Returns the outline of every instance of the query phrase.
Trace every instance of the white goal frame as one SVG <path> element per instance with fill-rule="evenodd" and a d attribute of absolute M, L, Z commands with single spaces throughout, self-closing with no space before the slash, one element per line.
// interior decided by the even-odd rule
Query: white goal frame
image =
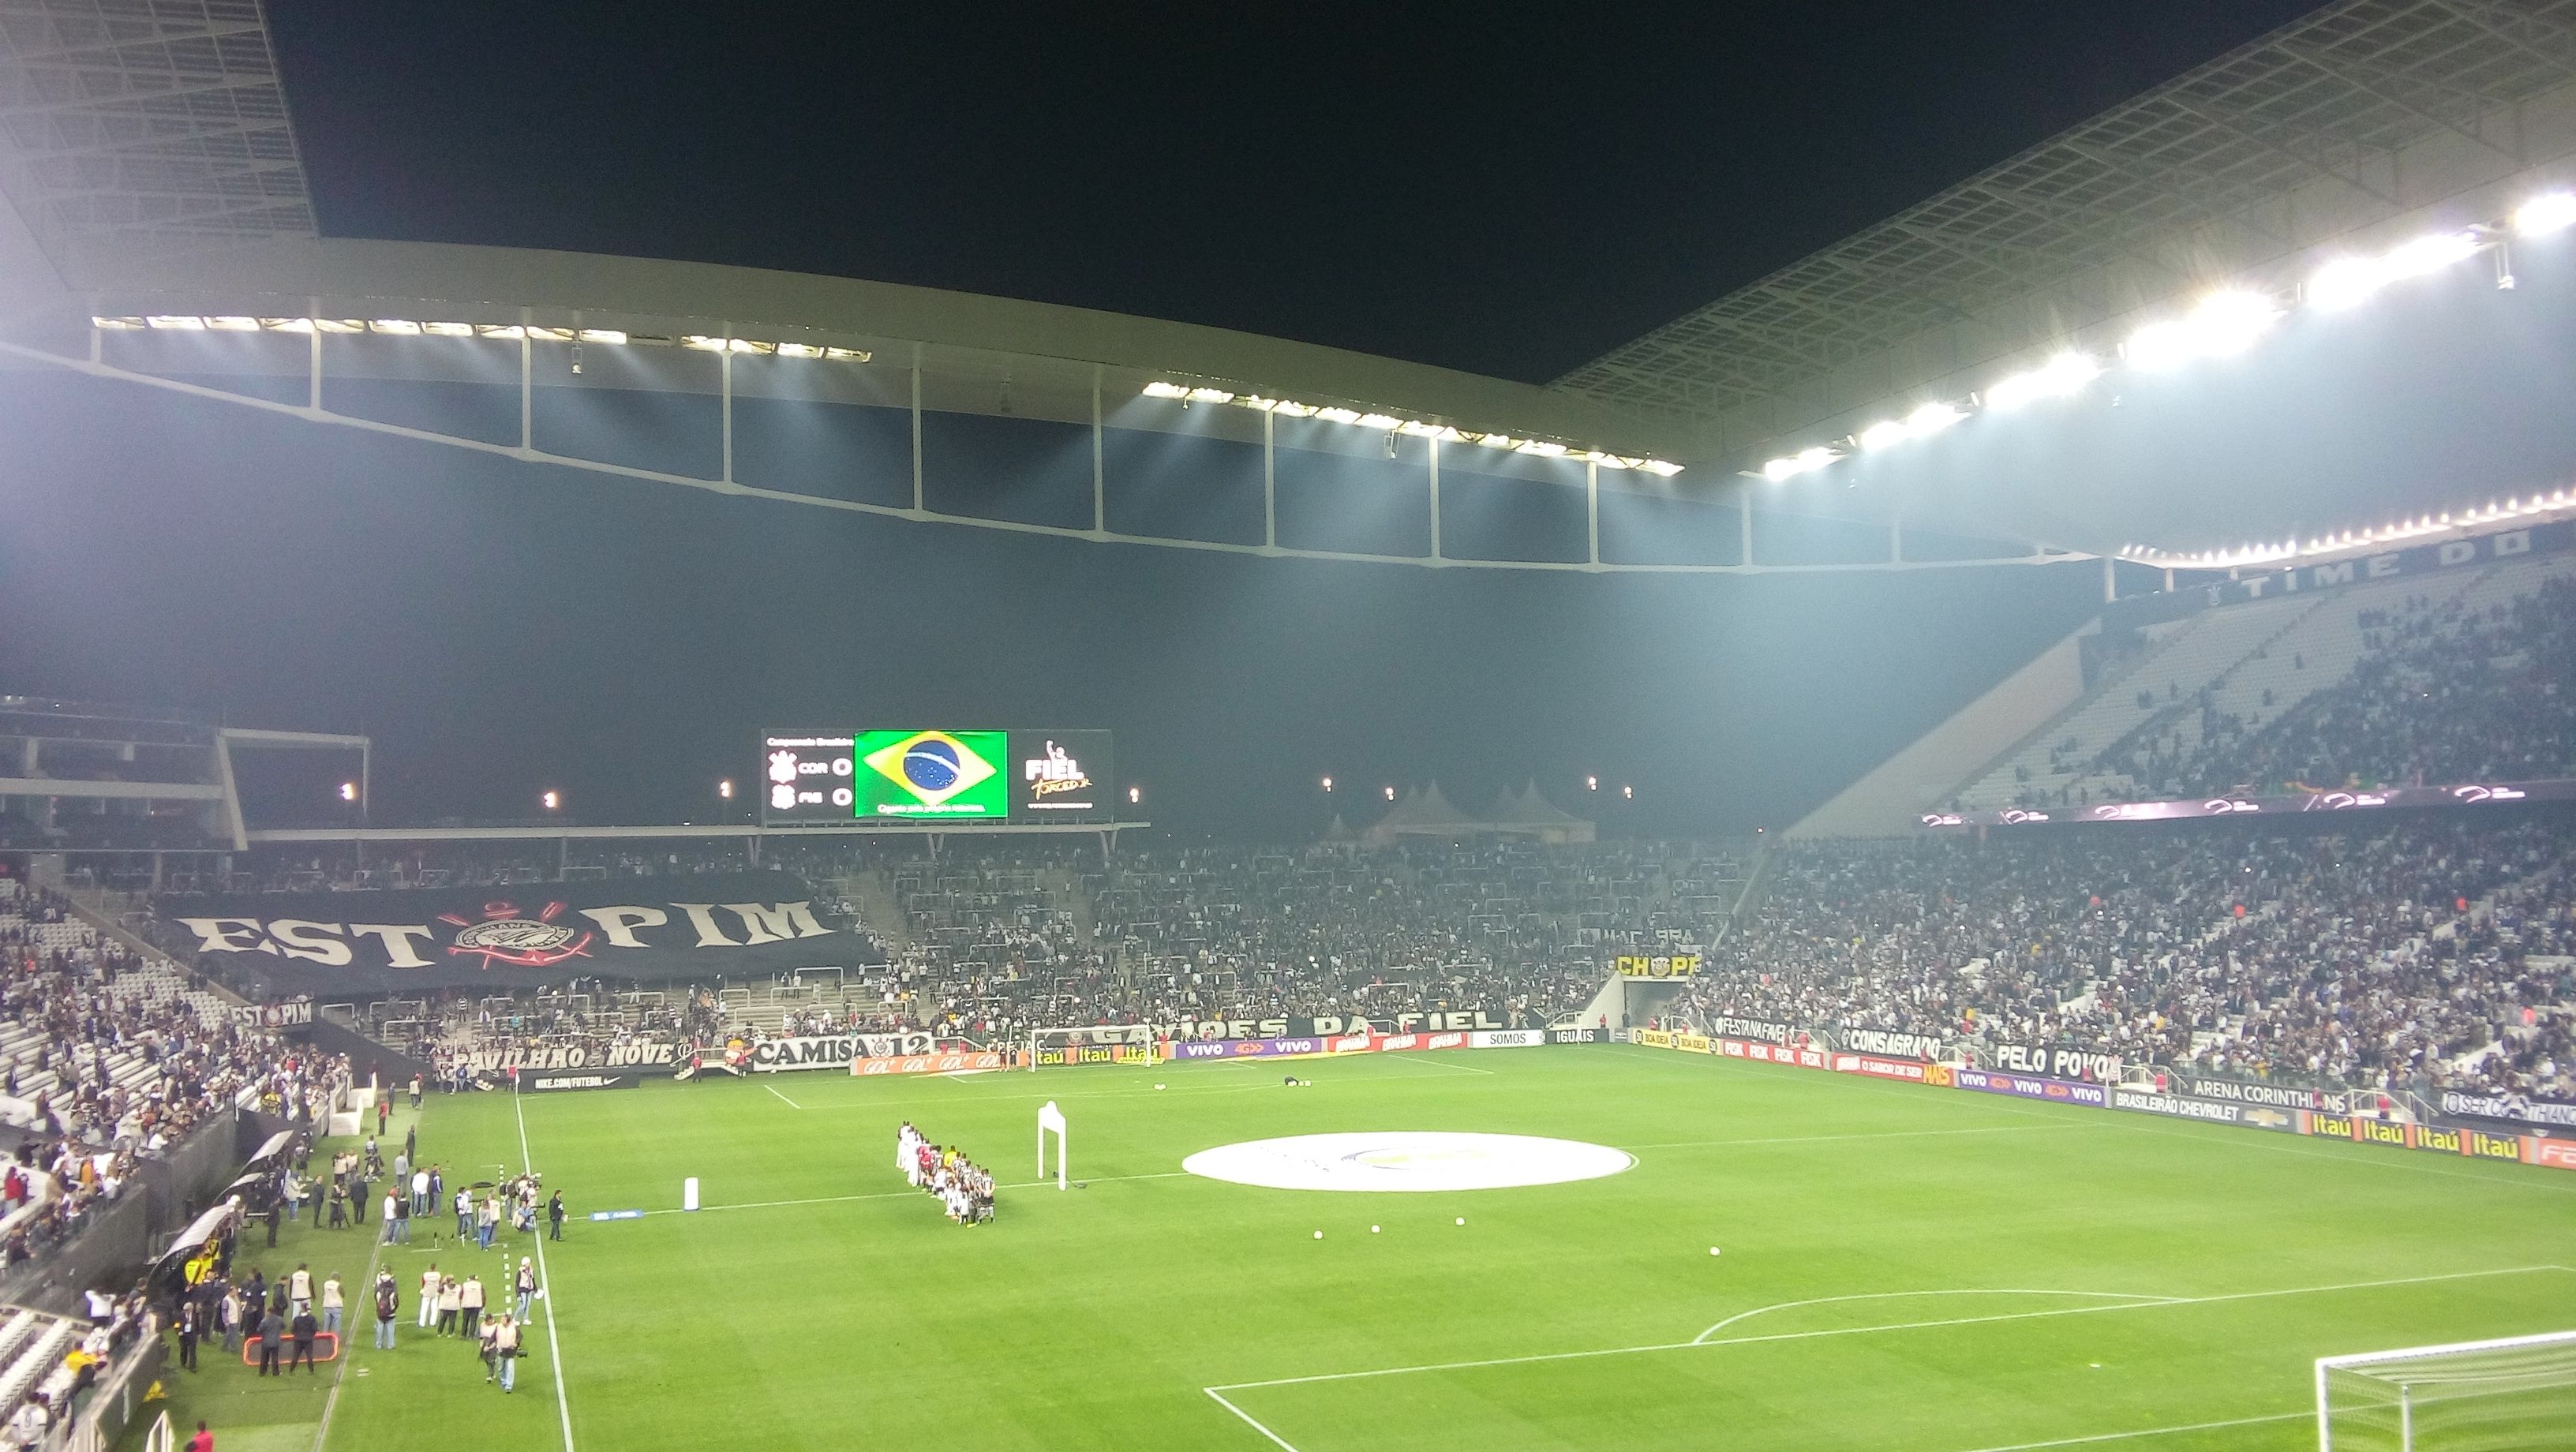
<path fill-rule="evenodd" d="M 2465 1355 L 2562 1344 L 2576 1352 L 2576 1330 L 2316 1358 L 2314 1378 L 2319 1452 L 2334 1452 L 2333 1410 L 2330 1397 L 2330 1378 L 2335 1371 L 2364 1372 L 2376 1380 L 2393 1382 L 2396 1387 L 2401 1452 L 2414 1452 L 2413 1425 L 2413 1400 L 2407 1382 L 2365 1369 Z"/>
<path fill-rule="evenodd" d="M 1104 1044 L 1085 1042 L 1107 1029 L 1115 1030 L 1124 1026 L 1084 1026 L 1080 1027 L 1042 1027 L 1031 1031 L 1026 1051 L 1028 1067 L 1033 1071 L 1040 1067 L 1040 1050 L 1051 1047 L 1058 1048 L 1074 1045 L 1102 1049 L 1106 1055 L 1096 1062 L 1145 1065 L 1158 1062 L 1158 1046 L 1150 1040 Z"/>

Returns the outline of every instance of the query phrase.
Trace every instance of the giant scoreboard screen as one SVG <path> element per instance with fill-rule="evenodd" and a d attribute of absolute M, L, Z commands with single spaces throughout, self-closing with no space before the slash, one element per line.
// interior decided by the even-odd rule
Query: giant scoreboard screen
<path fill-rule="evenodd" d="M 1113 734 L 1102 730 L 928 730 L 770 731 L 762 739 L 761 784 L 764 825 L 789 826 L 841 823 L 1087 822 L 1115 820 Z"/>

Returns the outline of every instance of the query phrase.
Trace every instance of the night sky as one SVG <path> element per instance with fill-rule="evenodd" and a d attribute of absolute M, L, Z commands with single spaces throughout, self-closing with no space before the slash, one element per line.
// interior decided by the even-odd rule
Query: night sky
<path fill-rule="evenodd" d="M 716 778 L 748 775 L 763 726 L 1110 727 L 1157 823 L 1236 839 L 1305 840 L 1357 790 L 1437 781 L 1467 804 L 1527 779 L 1616 832 L 1690 836 L 1784 825 L 2081 622 L 2100 597 L 2096 566 L 1761 578 L 1586 577 L 1262 560 L 1016 537 L 701 495 L 303 423 L 120 384 L 13 373 L 0 381 L 1 690 L 210 708 L 238 725 L 368 731 L 378 740 L 377 822 L 525 818 L 550 786 L 587 822 L 709 820 Z M 321 221 L 327 234 L 638 254 L 866 277 L 1181 319 L 1541 381 L 2293 17 L 2289 4 L 1714 7 L 1535 28 L 1502 11 L 868 9 L 763 18 L 738 7 L 273 4 L 272 22 Z M 1584 798 L 1583 776 L 1638 789 L 1634 806 Z"/>
<path fill-rule="evenodd" d="M 1617 6 L 804 6 L 270 1 L 271 25 L 322 227 L 332 235 L 636 254 L 893 281 L 1210 324 L 1541 382 L 2307 12 L 2298 0 Z"/>

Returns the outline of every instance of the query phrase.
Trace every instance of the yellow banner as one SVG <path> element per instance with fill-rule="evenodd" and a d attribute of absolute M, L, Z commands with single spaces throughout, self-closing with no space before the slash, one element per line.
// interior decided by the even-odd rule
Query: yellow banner
<path fill-rule="evenodd" d="M 1694 977 L 1698 973 L 1701 960 L 1697 954 L 1673 955 L 1620 955 L 1613 960 L 1618 976 L 1632 978 L 1661 979 Z"/>

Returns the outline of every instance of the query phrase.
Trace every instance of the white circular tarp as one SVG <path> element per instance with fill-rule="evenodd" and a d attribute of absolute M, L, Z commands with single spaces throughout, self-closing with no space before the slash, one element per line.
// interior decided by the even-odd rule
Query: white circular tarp
<path fill-rule="evenodd" d="M 1446 1192 L 1555 1184 L 1599 1178 L 1625 1171 L 1636 1162 L 1628 1153 L 1602 1145 L 1542 1137 L 1475 1133 L 1391 1131 L 1308 1135 L 1238 1143 L 1202 1151 L 1185 1159 L 1183 1170 L 1202 1177 L 1264 1188 L 1370 1192 Z"/>

